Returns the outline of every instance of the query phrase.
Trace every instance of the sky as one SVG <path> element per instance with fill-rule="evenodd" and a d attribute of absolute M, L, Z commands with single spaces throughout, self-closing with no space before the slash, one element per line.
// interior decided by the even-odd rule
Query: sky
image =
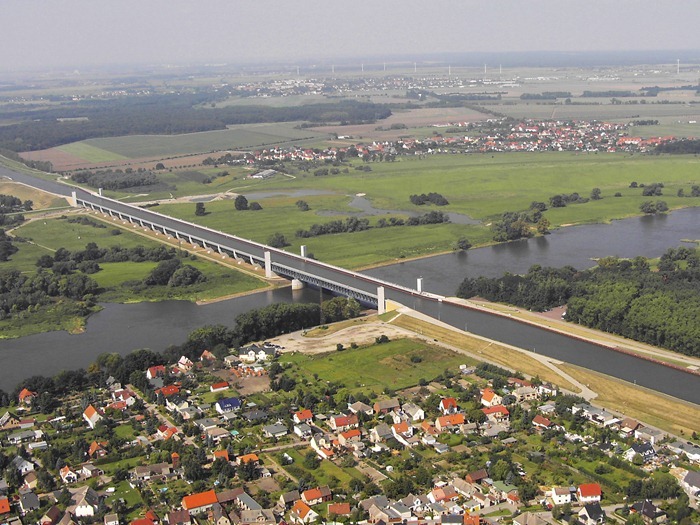
<path fill-rule="evenodd" d="M 357 57 L 390 57 L 444 53 L 541 51 L 700 50 L 700 31 L 696 30 L 700 14 L 699 0 L 357 0 L 349 1 L 329 0 L 2 0 L 3 27 L 0 36 L 0 72 L 124 64 L 156 64 L 241 63 L 317 61 Z"/>

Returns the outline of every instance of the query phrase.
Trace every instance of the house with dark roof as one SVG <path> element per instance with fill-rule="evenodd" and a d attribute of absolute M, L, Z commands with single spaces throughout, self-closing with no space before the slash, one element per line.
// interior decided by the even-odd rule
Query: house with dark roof
<path fill-rule="evenodd" d="M 239 398 L 235 397 L 231 397 L 229 398 L 225 398 L 220 400 L 215 403 L 215 408 L 218 413 L 222 414 L 231 412 L 237 410 L 241 409 L 241 402 Z"/>
<path fill-rule="evenodd" d="M 644 500 L 635 503 L 630 506 L 630 512 L 638 514 L 641 517 L 645 524 L 650 525 L 658 523 L 665 520 L 666 516 L 665 512 L 655 505 L 649 500 Z"/>
<path fill-rule="evenodd" d="M 578 512 L 579 520 L 586 525 L 596 525 L 605 523 L 606 516 L 605 512 L 601 507 L 599 503 L 589 503 L 584 505 L 584 507 Z"/>

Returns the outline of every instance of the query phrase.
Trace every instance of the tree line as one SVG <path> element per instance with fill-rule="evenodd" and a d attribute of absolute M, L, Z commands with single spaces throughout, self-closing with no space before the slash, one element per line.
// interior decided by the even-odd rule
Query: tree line
<path fill-rule="evenodd" d="M 657 270 L 653 270 L 645 258 L 640 257 L 630 260 L 609 257 L 600 260 L 595 268 L 581 271 L 569 266 L 557 269 L 533 266 L 526 275 L 507 274 L 499 278 L 465 278 L 456 294 L 463 298 L 478 296 L 494 301 L 507 303 L 534 310 L 541 311 L 567 304 L 566 317 L 568 321 L 614 333 L 643 342 L 667 348 L 684 354 L 700 356 L 700 326 L 696 323 L 700 315 L 700 257 L 697 252 L 681 247 L 668 250 L 660 259 Z"/>
<path fill-rule="evenodd" d="M 62 101 L 59 105 L 31 111 L 21 108 L 5 108 L 2 112 L 2 118 L 18 122 L 0 128 L 0 148 L 16 152 L 44 149 L 90 138 L 107 137 L 141 134 L 176 134 L 225 129 L 227 125 L 269 122 L 307 121 L 314 123 L 337 122 L 343 124 L 372 123 L 391 115 L 390 105 L 355 101 L 343 101 L 287 107 L 245 106 L 215 107 L 196 107 L 204 104 L 208 105 L 219 100 L 224 94 L 200 93 L 155 94 L 146 96 L 107 100 Z M 71 118 L 82 119 L 73 121 L 64 120 Z"/>
<path fill-rule="evenodd" d="M 94 188 L 103 188 L 109 190 L 121 190 L 130 188 L 155 185 L 159 183 L 157 176 L 149 171 L 142 170 L 136 171 L 107 170 L 98 172 L 86 171 L 81 171 L 71 175 L 71 179 L 75 182 L 87 185 Z"/>
<path fill-rule="evenodd" d="M 307 238 L 330 234 L 359 232 L 375 228 L 381 228 L 397 226 L 411 226 L 446 223 L 450 222 L 449 216 L 442 212 L 436 211 L 432 211 L 417 217 L 410 217 L 406 220 L 399 218 L 394 218 L 386 219 L 382 218 L 378 220 L 376 226 L 371 226 L 368 219 L 362 218 L 350 217 L 344 220 L 336 220 L 321 224 L 314 224 L 307 230 L 300 229 L 296 231 L 295 236 L 299 238 Z"/>

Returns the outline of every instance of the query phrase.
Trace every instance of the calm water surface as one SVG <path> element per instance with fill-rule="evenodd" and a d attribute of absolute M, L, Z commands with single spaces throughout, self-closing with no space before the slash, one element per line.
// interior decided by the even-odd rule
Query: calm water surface
<path fill-rule="evenodd" d="M 88 366 L 102 352 L 116 352 L 124 354 L 138 348 L 163 349 L 172 344 L 181 344 L 192 330 L 206 324 L 231 324 L 238 313 L 276 302 L 318 302 L 318 292 L 313 290 L 294 292 L 288 289 L 269 291 L 202 306 L 180 301 L 130 304 L 106 304 L 104 310 L 89 319 L 86 332 L 77 336 L 62 332 L 53 332 L 0 342 L 3 365 L 0 369 L 0 388 L 10 390 L 22 379 L 35 374 L 52 375 L 61 370 Z M 452 296 L 464 276 L 501 276 L 504 272 L 525 273 L 531 265 L 589 267 L 594 264 L 594 258 L 615 255 L 623 257 L 658 256 L 670 247 L 677 247 L 683 239 L 700 239 L 700 208 L 689 208 L 664 216 L 627 219 L 608 225 L 593 225 L 557 230 L 549 236 L 393 265 L 365 272 L 388 281 L 414 287 L 418 276 L 424 277 L 424 290 Z M 607 373 L 700 404 L 700 380 L 695 376 L 612 352 L 528 326 L 445 304 L 440 306 L 419 301 L 411 305 L 460 328 L 465 327 L 475 333 Z"/>

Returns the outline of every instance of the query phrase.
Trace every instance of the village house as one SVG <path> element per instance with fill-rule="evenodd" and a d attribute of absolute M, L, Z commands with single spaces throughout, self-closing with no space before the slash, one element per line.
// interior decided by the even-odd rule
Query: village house
<path fill-rule="evenodd" d="M 380 414 L 386 414 L 392 411 L 398 410 L 400 407 L 400 403 L 398 398 L 392 398 L 375 402 L 373 408 L 375 413 Z"/>
<path fill-rule="evenodd" d="M 306 440 L 310 439 L 313 434 L 312 427 L 305 423 L 294 425 L 293 433 L 302 439 Z"/>
<path fill-rule="evenodd" d="M 452 414 L 438 417 L 435 422 L 435 427 L 439 432 L 443 432 L 459 426 L 465 423 L 465 415 L 462 413 L 456 413 Z"/>
<path fill-rule="evenodd" d="M 148 368 L 146 374 L 147 379 L 152 380 L 158 377 L 162 378 L 167 375 L 167 371 L 165 365 L 157 365 Z"/>
<path fill-rule="evenodd" d="M 567 487 L 553 487 L 551 491 L 551 500 L 554 505 L 563 505 L 572 502 L 571 494 L 571 490 Z"/>
<path fill-rule="evenodd" d="M 509 422 L 509 413 L 508 409 L 504 406 L 500 405 L 495 405 L 482 409 L 482 411 L 486 415 L 487 419 L 495 423 L 505 423 Z"/>
<path fill-rule="evenodd" d="M 492 389 L 487 387 L 482 390 L 481 397 L 481 404 L 486 407 L 490 407 L 501 404 L 503 398 Z"/>
<path fill-rule="evenodd" d="M 227 381 L 221 381 L 210 385 L 210 392 L 219 392 L 228 389 L 230 385 Z"/>
<path fill-rule="evenodd" d="M 18 396 L 18 401 L 20 405 L 31 406 L 32 403 L 37 396 L 37 393 L 31 391 L 24 387 L 20 392 Z"/>
<path fill-rule="evenodd" d="M 425 419 L 425 413 L 423 409 L 417 405 L 412 403 L 407 403 L 402 406 L 401 410 L 412 422 L 416 423 L 421 421 Z"/>
<path fill-rule="evenodd" d="M 294 423 L 300 424 L 301 423 L 305 423 L 310 424 L 313 420 L 313 415 L 310 409 L 306 409 L 304 410 L 298 411 L 293 414 L 293 419 Z"/>
<path fill-rule="evenodd" d="M 93 517 L 97 513 L 100 503 L 100 497 L 96 491 L 89 486 L 84 486 L 74 489 L 70 489 L 71 495 L 71 505 L 65 510 L 77 517 Z"/>
<path fill-rule="evenodd" d="M 444 415 L 453 414 L 459 411 L 459 408 L 456 399 L 453 397 L 449 397 L 447 398 L 443 398 L 440 400 L 438 408 L 442 413 Z"/>
<path fill-rule="evenodd" d="M 328 418 L 328 424 L 331 429 L 338 432 L 348 430 L 352 428 L 357 428 L 359 425 L 359 421 L 357 416 L 353 414 L 349 415 L 333 415 Z"/>
<path fill-rule="evenodd" d="M 643 500 L 630 505 L 630 513 L 638 514 L 646 525 L 651 525 L 665 522 L 667 517 L 666 513 L 649 500 Z"/>
<path fill-rule="evenodd" d="M 332 493 L 329 487 L 324 486 L 307 490 L 301 493 L 301 497 L 302 501 L 309 505 L 315 505 L 324 502 L 330 501 L 332 498 Z"/>
<path fill-rule="evenodd" d="M 278 422 L 273 424 L 264 426 L 262 430 L 265 437 L 274 438 L 279 438 L 284 436 L 288 434 L 288 430 L 285 425 L 278 421 Z"/>
<path fill-rule="evenodd" d="M 215 403 L 215 410 L 220 414 L 229 413 L 241 409 L 241 403 L 240 399 L 235 397 L 226 398 L 219 400 Z"/>
<path fill-rule="evenodd" d="M 290 519 L 293 523 L 304 524 L 312 523 L 318 519 L 319 515 L 314 511 L 302 500 L 297 500 L 293 505 L 290 511 Z"/>
<path fill-rule="evenodd" d="M 75 483 L 78 479 L 78 475 L 68 466 L 65 466 L 60 469 L 59 474 L 62 481 L 67 484 Z"/>
<path fill-rule="evenodd" d="M 351 404 L 349 402 L 348 407 L 349 411 L 355 414 L 363 413 L 368 416 L 372 416 L 374 413 L 374 409 L 370 406 L 364 403 L 358 401 Z"/>
<path fill-rule="evenodd" d="M 91 404 L 86 407 L 83 413 L 83 418 L 91 429 L 94 429 L 96 424 L 102 419 L 102 416 L 98 410 Z"/>
<path fill-rule="evenodd" d="M 192 515 L 196 515 L 208 512 L 214 504 L 218 502 L 216 494 L 214 490 L 210 490 L 203 492 L 194 494 L 183 497 L 181 503 L 182 508 L 188 511 Z"/>
<path fill-rule="evenodd" d="M 605 523 L 606 519 L 605 511 L 601 508 L 600 504 L 596 502 L 597 503 L 589 503 L 585 504 L 578 514 L 580 521 L 585 525 L 596 525 Z"/>
<path fill-rule="evenodd" d="M 583 505 L 590 503 L 600 503 L 602 495 L 601 486 L 596 483 L 589 483 L 580 485 L 577 490 L 577 498 L 579 503 Z"/>
<path fill-rule="evenodd" d="M 168 525 L 192 525 L 192 520 L 189 511 L 186 509 L 181 509 L 179 510 L 173 510 L 168 513 L 167 517 Z"/>

